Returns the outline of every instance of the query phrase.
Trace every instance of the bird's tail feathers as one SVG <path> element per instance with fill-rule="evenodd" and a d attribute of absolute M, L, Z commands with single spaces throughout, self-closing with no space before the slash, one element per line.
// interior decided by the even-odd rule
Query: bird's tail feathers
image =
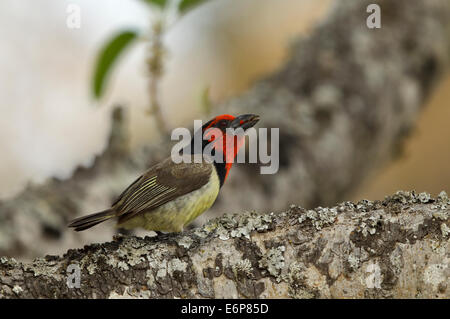
<path fill-rule="evenodd" d="M 100 223 L 110 219 L 116 216 L 115 212 L 111 207 L 110 209 L 96 213 L 81 217 L 75 219 L 71 221 L 68 227 L 72 227 L 75 228 L 75 231 L 82 231 L 92 227 Z"/>

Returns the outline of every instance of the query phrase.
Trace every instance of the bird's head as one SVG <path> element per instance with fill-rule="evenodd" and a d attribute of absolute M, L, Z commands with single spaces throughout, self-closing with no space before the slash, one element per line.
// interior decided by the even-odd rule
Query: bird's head
<path fill-rule="evenodd" d="M 214 156 L 213 161 L 219 174 L 220 181 L 222 186 L 227 177 L 236 156 L 238 152 L 245 142 L 245 131 L 255 125 L 259 120 L 259 116 L 252 114 L 248 114 L 240 115 L 236 117 L 228 114 L 224 114 L 215 117 L 206 123 L 199 129 L 195 132 L 191 142 L 188 146 L 189 152 L 192 154 L 203 152 Z M 196 140 L 202 140 L 201 149 L 196 149 Z M 219 157 L 220 162 L 216 161 Z"/>
<path fill-rule="evenodd" d="M 249 114 L 240 115 L 236 117 L 232 115 L 224 114 L 215 117 L 203 125 L 200 132 L 199 129 L 195 134 L 201 133 L 202 137 L 202 152 L 207 147 L 212 148 L 215 152 L 219 152 L 223 154 L 226 163 L 232 163 L 239 150 L 243 145 L 245 140 L 244 132 L 255 125 L 259 120 L 259 115 Z"/>
<path fill-rule="evenodd" d="M 215 117 L 206 123 L 202 127 L 202 131 L 205 133 L 208 129 L 215 128 L 220 129 L 224 135 L 227 128 L 235 129 L 235 130 L 240 128 L 244 131 L 254 126 L 259 120 L 259 116 L 252 114 L 246 114 L 235 117 L 232 115 L 224 114 Z"/>

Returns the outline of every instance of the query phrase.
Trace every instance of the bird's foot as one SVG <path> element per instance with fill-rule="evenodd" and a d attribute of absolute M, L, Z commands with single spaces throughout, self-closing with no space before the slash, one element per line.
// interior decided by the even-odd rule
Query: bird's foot
<path fill-rule="evenodd" d="M 131 236 L 133 235 L 133 231 L 132 230 L 128 230 L 121 228 L 120 228 L 116 230 L 116 234 L 113 235 L 113 239 L 115 240 L 119 240 L 129 236 Z"/>

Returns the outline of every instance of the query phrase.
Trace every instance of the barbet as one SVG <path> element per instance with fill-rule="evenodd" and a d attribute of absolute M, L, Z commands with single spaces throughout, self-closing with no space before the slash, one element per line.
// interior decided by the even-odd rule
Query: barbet
<path fill-rule="evenodd" d="M 226 114 L 215 117 L 202 126 L 201 130 L 194 133 L 194 137 L 189 146 L 185 149 L 192 158 L 199 152 L 203 154 L 207 147 L 212 155 L 209 161 L 203 160 L 200 164 L 193 161 L 175 163 L 170 157 L 153 166 L 126 188 L 108 210 L 74 219 L 68 226 L 80 231 L 90 228 L 102 222 L 117 217 L 117 227 L 126 229 L 141 228 L 154 231 L 179 232 L 196 218 L 212 206 L 226 180 L 235 158 L 239 150 L 244 144 L 244 134 L 229 134 L 239 128 L 242 132 L 255 125 L 259 119 L 258 115 L 249 114 L 241 115 L 236 117 Z M 194 144 L 195 134 L 201 133 L 201 146 L 197 149 Z"/>

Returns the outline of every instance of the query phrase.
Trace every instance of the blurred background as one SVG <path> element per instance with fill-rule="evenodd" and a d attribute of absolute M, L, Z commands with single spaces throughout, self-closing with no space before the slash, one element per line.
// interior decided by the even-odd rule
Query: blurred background
<path fill-rule="evenodd" d="M 146 59 L 148 47 L 145 41 L 138 42 L 128 49 L 112 71 L 112 77 L 101 100 L 97 101 L 92 98 L 90 84 L 97 55 L 104 43 L 117 31 L 128 28 L 148 30 L 157 17 L 157 11 L 140 0 L 88 0 L 66 1 L 57 0 L 23 1 L 5 0 L 0 3 L 1 36 L 4 40 L 0 53 L 1 112 L 0 123 L 0 147 L 2 154 L 0 161 L 0 198 L 7 198 L 16 195 L 28 181 L 41 182 L 50 176 L 68 178 L 78 164 L 89 165 L 96 154 L 101 153 L 106 144 L 110 126 L 110 112 L 113 105 L 119 103 L 130 109 L 132 146 L 136 148 L 151 141 L 158 134 L 152 117 L 147 115 L 149 97 Z M 218 102 L 247 88 L 253 81 L 275 69 L 282 63 L 292 38 L 308 29 L 324 15 L 331 1 L 263 0 L 231 1 L 215 0 L 206 2 L 189 12 L 167 31 L 164 37 L 167 50 L 164 75 L 160 87 L 160 100 L 165 118 L 170 126 L 191 125 L 193 119 L 202 118 L 200 103 L 202 92 L 208 88 L 212 102 Z M 81 27 L 71 29 L 65 24 L 69 16 L 67 9 L 72 3 L 80 7 Z M 46 14 L 36 14 L 37 10 Z"/>
<path fill-rule="evenodd" d="M 133 44 L 114 67 L 103 97 L 99 101 L 93 98 L 90 85 L 97 56 L 105 41 L 118 30 L 129 28 L 150 30 L 152 24 L 159 16 L 158 10 L 140 0 L 38 0 L 1 0 L 0 5 L 0 37 L 3 43 L 0 47 L 0 199 L 7 200 L 17 195 L 30 183 L 44 183 L 49 177 L 68 178 L 79 164 L 88 167 L 105 148 L 110 130 L 110 111 L 115 104 L 122 104 L 130 111 L 131 147 L 137 149 L 157 139 L 159 134 L 152 116 L 147 115 L 149 97 L 147 65 L 148 45 L 143 39 Z M 159 99 L 164 117 L 170 128 L 191 125 L 193 119 L 203 118 L 202 97 L 206 90 L 213 105 L 246 90 L 255 81 L 273 72 L 285 61 L 292 40 L 300 35 L 307 35 L 313 27 L 321 22 L 333 6 L 333 0 L 249 0 L 243 1 L 209 0 L 181 16 L 165 33 L 163 39 L 166 49 L 163 75 L 160 82 Z M 408 139 L 402 156 L 373 174 L 352 195 L 353 199 L 379 199 L 400 189 L 426 191 L 435 194 L 448 189 L 450 174 L 449 119 L 450 79 L 447 75 L 434 91 L 422 113 L 417 126 Z M 72 3 L 80 7 L 80 28 L 67 27 L 68 7 Z"/>

